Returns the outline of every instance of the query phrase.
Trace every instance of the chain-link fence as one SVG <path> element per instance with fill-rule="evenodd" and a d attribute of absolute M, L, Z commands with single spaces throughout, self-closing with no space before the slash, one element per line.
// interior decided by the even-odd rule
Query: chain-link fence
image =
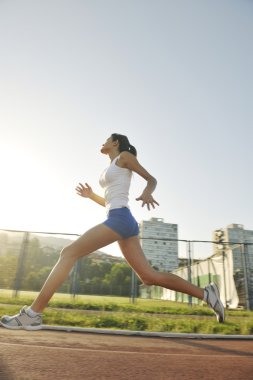
<path fill-rule="evenodd" d="M 220 243 L 209 241 L 201 241 L 177 240 L 179 248 L 179 254 L 186 258 L 179 260 L 179 268 L 172 272 L 199 286 L 203 287 L 212 281 L 218 282 L 221 292 L 221 297 L 225 305 L 231 307 L 240 307 L 253 310 L 253 243 Z M 12 290 L 15 297 L 20 290 L 39 291 L 51 270 L 57 261 L 62 248 L 69 244 L 80 235 L 75 234 L 30 232 L 22 231 L 0 230 L 0 289 L 7 289 Z M 68 278 L 58 291 L 74 295 L 79 294 L 129 295 L 133 303 L 138 294 L 138 281 L 133 273 L 126 272 L 122 267 L 120 285 L 112 282 L 98 281 L 98 271 L 104 271 L 104 277 L 113 264 L 120 263 L 121 258 L 116 258 L 114 263 L 108 261 L 105 255 L 97 260 L 103 261 L 103 265 L 95 266 L 86 258 L 78 260 Z M 198 301 L 186 295 L 157 287 L 141 287 L 141 296 L 146 297 L 169 299 L 182 302 L 187 302 L 191 304 Z M 195 260 L 199 253 L 209 257 L 204 260 Z M 215 255 L 211 254 L 215 249 Z"/>
<path fill-rule="evenodd" d="M 0 230 L 0 289 L 12 289 L 15 297 L 20 290 L 39 291 L 51 270 L 57 261 L 62 248 L 73 241 L 79 235 L 63 234 L 36 233 L 21 231 Z M 71 276 L 61 288 L 60 291 L 69 293 L 71 284 Z"/>
<path fill-rule="evenodd" d="M 80 236 L 73 234 L 32 232 L 20 231 L 0 230 L 0 289 L 7 289 L 13 291 L 13 297 L 17 296 L 19 291 L 39 291 L 43 285 L 46 279 L 59 258 L 61 250 Z M 78 260 L 66 280 L 58 290 L 57 292 L 69 294 L 74 297 L 79 294 L 98 295 L 129 296 L 134 299 L 138 294 L 138 280 L 133 275 L 132 271 L 122 258 L 106 254 L 98 250 L 91 255 Z"/>
<path fill-rule="evenodd" d="M 229 308 L 244 308 L 249 310 L 253 310 L 253 243 L 249 242 L 233 242 L 198 241 L 178 240 L 180 248 L 179 252 L 185 252 L 186 257 L 178 268 L 172 272 L 184 279 L 202 288 L 213 281 L 219 285 L 221 299 L 224 305 Z M 185 294 L 162 288 L 157 286 L 148 287 L 141 285 L 141 296 L 147 298 L 156 298 L 189 303 L 189 304 L 200 303 L 201 301 Z M 216 253 L 203 260 L 194 259 L 201 254 L 205 255 L 212 251 Z"/>

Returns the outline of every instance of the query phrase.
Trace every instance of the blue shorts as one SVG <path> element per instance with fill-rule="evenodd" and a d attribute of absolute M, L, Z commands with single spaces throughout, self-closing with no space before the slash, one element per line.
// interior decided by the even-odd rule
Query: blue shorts
<path fill-rule="evenodd" d="M 124 238 L 128 238 L 139 234 L 139 228 L 138 224 L 135 219 L 132 215 L 130 210 L 126 207 L 122 207 L 124 208 L 120 208 L 109 210 L 109 214 L 107 220 L 102 223 L 104 224 L 113 230 Z"/>

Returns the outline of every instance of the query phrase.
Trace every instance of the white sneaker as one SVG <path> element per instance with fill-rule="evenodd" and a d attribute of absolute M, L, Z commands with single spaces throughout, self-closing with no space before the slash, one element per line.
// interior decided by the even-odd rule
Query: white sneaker
<path fill-rule="evenodd" d="M 224 307 L 220 299 L 219 290 L 216 284 L 214 283 L 210 283 L 209 285 L 205 287 L 205 300 L 210 307 L 212 308 L 216 315 L 218 323 L 223 323 L 225 320 L 225 314 Z"/>
<path fill-rule="evenodd" d="M 34 317 L 31 317 L 27 312 L 27 306 L 24 306 L 20 311 L 19 313 L 13 316 L 3 316 L 0 322 L 1 325 L 6 328 L 11 329 L 17 329 L 34 330 L 38 330 L 42 329 L 42 314 L 38 314 Z"/>

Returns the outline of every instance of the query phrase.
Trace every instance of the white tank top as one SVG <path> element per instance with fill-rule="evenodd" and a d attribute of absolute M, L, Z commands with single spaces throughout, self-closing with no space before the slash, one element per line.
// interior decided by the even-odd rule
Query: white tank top
<path fill-rule="evenodd" d="M 126 207 L 130 208 L 128 204 L 129 200 L 129 191 L 132 173 L 132 171 L 126 168 L 122 168 L 116 165 L 117 161 L 119 157 L 118 155 L 111 163 L 109 167 L 105 169 L 101 175 L 99 182 L 104 191 L 105 205 L 107 213 L 112 209 Z"/>

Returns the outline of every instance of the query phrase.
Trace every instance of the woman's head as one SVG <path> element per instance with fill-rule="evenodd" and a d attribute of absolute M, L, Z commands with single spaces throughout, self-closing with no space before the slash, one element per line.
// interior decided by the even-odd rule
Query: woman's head
<path fill-rule="evenodd" d="M 119 152 L 127 151 L 131 153 L 135 156 L 137 156 L 137 152 L 135 147 L 129 143 L 127 136 L 115 133 L 114 132 L 111 136 L 113 142 L 118 142 L 118 146 Z"/>

